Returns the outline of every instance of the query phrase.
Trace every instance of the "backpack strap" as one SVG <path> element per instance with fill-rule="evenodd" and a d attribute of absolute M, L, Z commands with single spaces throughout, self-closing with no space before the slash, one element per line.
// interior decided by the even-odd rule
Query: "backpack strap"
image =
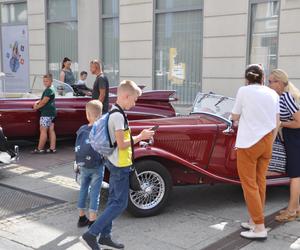
<path fill-rule="evenodd" d="M 114 105 L 119 109 L 115 109 L 111 111 L 115 111 L 119 112 L 123 115 L 124 119 L 124 128 L 127 129 L 129 128 L 128 123 L 127 117 L 123 109 L 116 103 Z"/>
<path fill-rule="evenodd" d="M 116 109 L 110 110 L 109 112 L 109 116 L 114 113 L 121 113 L 123 115 L 124 119 L 124 128 L 127 129 L 129 128 L 128 123 L 127 117 L 125 113 L 121 107 L 117 104 L 113 104 L 118 108 Z M 114 148 L 117 147 L 117 142 L 112 143 L 110 135 L 108 126 L 107 125 L 107 129 L 109 140 L 110 145 L 111 149 L 113 146 Z"/>
<path fill-rule="evenodd" d="M 121 107 L 117 104 L 114 105 L 119 109 L 120 114 L 121 112 L 123 116 L 125 121 L 125 126 L 124 126 L 127 130 L 129 127 L 127 117 L 125 113 Z M 135 159 L 134 154 L 134 141 L 132 136 L 130 132 L 130 141 L 132 152 L 132 165 L 133 163 L 132 169 L 134 169 L 134 157 Z"/>

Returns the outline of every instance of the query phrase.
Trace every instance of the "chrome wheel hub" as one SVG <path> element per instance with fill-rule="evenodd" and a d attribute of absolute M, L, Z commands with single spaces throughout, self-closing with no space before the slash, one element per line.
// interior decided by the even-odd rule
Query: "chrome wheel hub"
<path fill-rule="evenodd" d="M 145 171 L 138 174 L 139 179 L 141 183 L 142 190 L 140 191 L 134 191 L 130 190 L 130 198 L 132 202 L 137 208 L 144 209 L 144 210 L 151 209 L 157 206 L 162 200 L 165 194 L 165 183 L 161 176 L 157 173 L 153 171 Z"/>

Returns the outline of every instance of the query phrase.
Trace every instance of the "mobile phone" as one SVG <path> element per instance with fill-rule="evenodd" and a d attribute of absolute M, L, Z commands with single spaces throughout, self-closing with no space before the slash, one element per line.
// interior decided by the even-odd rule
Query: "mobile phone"
<path fill-rule="evenodd" d="M 152 131 L 156 131 L 159 127 L 159 125 L 156 125 L 151 128 L 149 129 Z"/>

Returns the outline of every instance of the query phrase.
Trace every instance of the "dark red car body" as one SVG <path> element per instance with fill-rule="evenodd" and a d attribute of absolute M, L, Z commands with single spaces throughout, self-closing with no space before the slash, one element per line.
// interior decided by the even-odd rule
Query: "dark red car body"
<path fill-rule="evenodd" d="M 154 143 L 149 145 L 140 145 L 135 147 L 135 165 L 140 176 L 140 180 L 142 184 L 143 190 L 138 192 L 130 191 L 129 211 L 137 216 L 150 216 L 159 213 L 166 204 L 172 187 L 180 185 L 188 185 L 209 184 L 224 183 L 241 185 L 237 171 L 236 152 L 235 145 L 237 128 L 232 125 L 231 121 L 219 115 L 205 111 L 203 112 L 194 112 L 187 116 L 181 116 L 152 120 L 143 120 L 130 122 L 130 126 L 134 134 L 138 134 L 142 129 L 160 125 L 154 136 Z M 289 184 L 289 178 L 284 174 L 272 172 L 267 175 L 267 185 L 285 185 Z M 222 99 L 216 101 L 210 102 L 212 107 L 216 106 L 217 101 Z M 200 102 L 204 98 L 198 98 Z M 204 107 L 203 110 L 210 110 Z"/>
<path fill-rule="evenodd" d="M 174 185 L 185 185 L 223 182 L 235 184 L 240 184 L 236 164 L 236 151 L 235 147 L 236 133 L 237 128 L 231 133 L 227 134 L 223 132 L 228 126 L 223 120 L 208 114 L 194 114 L 187 116 L 161 119 L 157 120 L 134 121 L 130 123 L 133 133 L 137 134 L 143 128 L 148 128 L 159 124 L 159 128 L 156 132 L 154 139 L 154 144 L 144 148 L 137 146 L 135 150 L 135 157 L 137 162 L 147 159 L 158 161 L 164 165 L 170 173 Z M 279 185 L 288 183 L 288 179 L 285 175 L 278 174 L 268 177 L 267 185 Z"/>
<path fill-rule="evenodd" d="M 39 133 L 39 112 L 32 109 L 33 104 L 39 98 L 0 98 L 0 125 L 3 129 L 5 134 L 9 139 L 30 138 L 38 137 Z M 85 112 L 85 104 L 92 98 L 88 97 L 64 97 L 62 98 L 56 98 L 57 115 L 55 123 L 57 136 L 61 137 L 74 136 L 79 127 L 87 122 Z M 177 114 L 169 101 L 176 100 L 173 96 L 175 92 L 173 91 L 146 91 L 139 98 L 135 107 L 127 113 L 130 120 L 148 119 L 166 117 L 171 117 Z M 116 102 L 116 96 L 111 92 L 109 99 L 110 105 Z M 115 87 L 110 90 L 115 93 Z"/>

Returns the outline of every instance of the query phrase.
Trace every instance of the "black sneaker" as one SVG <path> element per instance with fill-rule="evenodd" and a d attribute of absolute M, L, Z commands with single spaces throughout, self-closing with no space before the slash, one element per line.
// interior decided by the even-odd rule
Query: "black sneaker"
<path fill-rule="evenodd" d="M 96 237 L 92 235 L 87 232 L 84 234 L 79 238 L 82 243 L 87 249 L 92 250 L 101 250 L 97 242 L 97 238 Z"/>
<path fill-rule="evenodd" d="M 100 237 L 98 243 L 99 243 L 101 247 L 113 249 L 123 249 L 126 247 L 123 244 L 119 243 L 113 241 L 110 236 L 106 237 Z"/>
<path fill-rule="evenodd" d="M 89 220 L 88 224 L 88 228 L 90 228 L 93 224 L 95 221 L 91 221 Z"/>
<path fill-rule="evenodd" d="M 89 219 L 84 215 L 85 216 L 80 216 L 78 221 L 77 225 L 79 228 L 84 227 L 89 225 Z"/>

